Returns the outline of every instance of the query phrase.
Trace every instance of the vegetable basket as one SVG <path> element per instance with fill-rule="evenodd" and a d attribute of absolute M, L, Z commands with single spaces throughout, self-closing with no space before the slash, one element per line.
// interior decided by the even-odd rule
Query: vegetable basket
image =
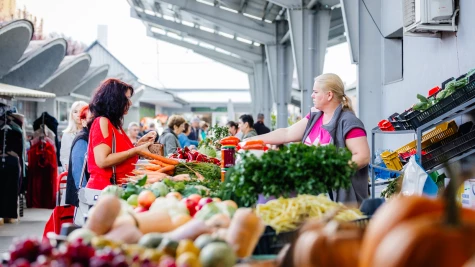
<path fill-rule="evenodd" d="M 436 104 L 424 111 L 414 111 L 406 116 L 407 122 L 415 129 L 424 124 L 450 111 L 463 103 L 467 102 L 475 97 L 475 75 L 473 74 L 468 77 L 463 77 L 469 81 L 467 85 L 457 90 L 447 97 L 441 100 Z"/>
<path fill-rule="evenodd" d="M 445 122 L 438 125 L 431 131 L 423 135 L 421 145 L 424 150 L 429 147 L 457 133 L 458 127 L 454 120 L 449 122 Z M 385 151 L 380 155 L 383 161 L 389 169 L 397 170 L 401 170 L 403 166 L 399 158 L 399 154 L 407 154 L 409 157 L 414 154 L 417 147 L 417 140 L 415 140 L 398 149 L 393 152 Z"/>

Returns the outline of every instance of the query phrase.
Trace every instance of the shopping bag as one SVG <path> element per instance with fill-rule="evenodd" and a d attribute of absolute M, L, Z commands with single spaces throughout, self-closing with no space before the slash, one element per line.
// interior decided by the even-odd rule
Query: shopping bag
<path fill-rule="evenodd" d="M 60 232 L 62 224 L 67 223 L 71 223 L 73 222 L 73 218 L 75 211 L 75 207 L 71 205 L 66 205 L 64 206 L 58 206 L 54 208 L 52 213 L 44 228 L 43 238 L 45 239 L 47 235 L 49 232 L 53 232 L 57 234 L 60 234 Z"/>
<path fill-rule="evenodd" d="M 437 196 L 437 186 L 422 167 L 417 163 L 415 156 L 412 156 L 409 161 L 403 169 L 404 175 L 403 182 L 402 180 L 401 194 L 406 195 L 422 195 L 422 194 L 433 197 Z"/>

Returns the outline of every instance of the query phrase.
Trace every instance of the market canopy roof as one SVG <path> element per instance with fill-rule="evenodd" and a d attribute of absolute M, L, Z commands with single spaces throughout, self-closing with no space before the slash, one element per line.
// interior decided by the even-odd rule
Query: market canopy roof
<path fill-rule="evenodd" d="M 67 41 L 62 38 L 56 38 L 58 39 L 35 41 L 31 41 L 25 52 L 17 64 L 11 69 L 9 73 L 3 76 L 0 80 L 0 82 L 26 88 L 37 88 L 53 74 L 58 68 L 66 53 Z"/>
<path fill-rule="evenodd" d="M 109 69 L 109 65 L 104 65 L 97 67 L 90 67 L 88 71 L 75 88 L 73 89 L 71 94 L 85 96 L 89 98 L 93 93 L 98 86 L 106 77 L 108 73 Z"/>
<path fill-rule="evenodd" d="M 80 81 L 84 76 L 88 70 L 91 60 L 90 54 L 83 53 L 78 55 L 70 56 L 66 56 L 63 60 L 58 68 L 44 83 L 40 85 L 40 90 L 54 93 L 58 96 L 66 96 L 70 94 L 74 88 Z"/>
<path fill-rule="evenodd" d="M 18 20 L 1 25 L 0 26 L 0 78 L 6 74 L 19 60 L 25 51 L 28 46 L 33 35 L 33 27 L 32 23 L 26 20 Z"/>
<path fill-rule="evenodd" d="M 0 83 L 0 96 L 12 97 L 13 98 L 17 97 L 34 98 L 55 98 L 56 96 L 55 94 L 24 88 L 11 85 Z"/>

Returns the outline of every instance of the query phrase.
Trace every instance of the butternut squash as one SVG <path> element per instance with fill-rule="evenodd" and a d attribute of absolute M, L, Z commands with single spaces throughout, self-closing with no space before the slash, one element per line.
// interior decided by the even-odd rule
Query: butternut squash
<path fill-rule="evenodd" d="M 90 214 L 85 224 L 84 228 L 88 229 L 92 231 L 98 235 L 103 235 L 110 231 L 116 219 L 121 211 L 121 203 L 118 197 L 111 195 L 105 195 L 100 197 Z"/>
<path fill-rule="evenodd" d="M 135 244 L 139 241 L 142 236 L 142 234 L 136 227 L 129 225 L 122 225 L 122 226 L 115 228 L 105 235 L 105 238 L 108 240 L 129 244 Z"/>
<path fill-rule="evenodd" d="M 234 215 L 227 233 L 226 240 L 233 248 L 239 258 L 245 258 L 250 256 L 254 250 L 260 237 L 264 231 L 265 226 L 261 219 L 256 215 L 252 209 L 246 208 L 239 208 Z"/>
<path fill-rule="evenodd" d="M 195 219 L 193 219 L 188 222 L 172 231 L 165 234 L 165 236 L 171 239 L 172 240 L 178 241 L 186 239 L 193 240 L 194 240 L 199 236 L 203 234 L 207 234 L 212 232 L 212 228 L 206 225 L 204 221 Z"/>

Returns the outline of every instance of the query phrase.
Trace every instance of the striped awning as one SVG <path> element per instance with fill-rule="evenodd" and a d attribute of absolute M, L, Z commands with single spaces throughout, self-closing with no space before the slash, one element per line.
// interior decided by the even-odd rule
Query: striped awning
<path fill-rule="evenodd" d="M 43 92 L 41 91 L 24 88 L 10 85 L 6 84 L 0 83 L 0 96 L 16 98 L 14 97 L 42 98 L 54 98 L 57 96 L 53 93 Z"/>

